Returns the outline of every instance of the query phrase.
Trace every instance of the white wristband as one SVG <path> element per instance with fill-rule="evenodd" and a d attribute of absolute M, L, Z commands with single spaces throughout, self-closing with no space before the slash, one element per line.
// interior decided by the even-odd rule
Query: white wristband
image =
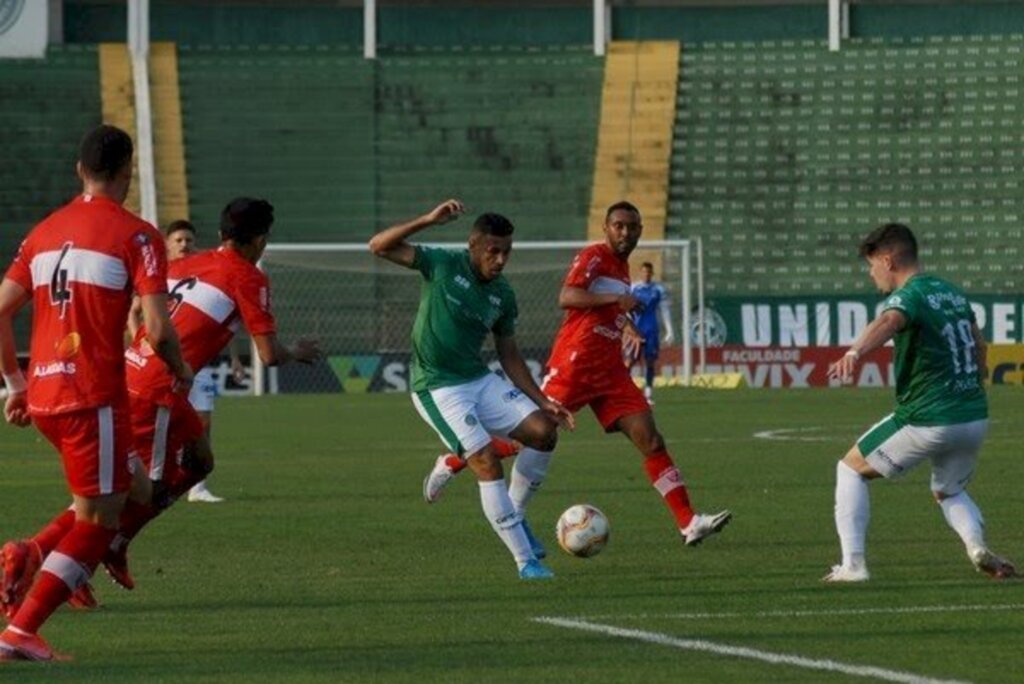
<path fill-rule="evenodd" d="M 4 384 L 9 394 L 16 394 L 25 392 L 27 389 L 27 384 L 23 374 L 20 370 L 13 374 L 3 374 Z"/>
<path fill-rule="evenodd" d="M 856 350 L 851 348 L 845 354 L 845 356 L 852 356 L 856 359 L 859 359 L 860 355 L 859 351 Z"/>

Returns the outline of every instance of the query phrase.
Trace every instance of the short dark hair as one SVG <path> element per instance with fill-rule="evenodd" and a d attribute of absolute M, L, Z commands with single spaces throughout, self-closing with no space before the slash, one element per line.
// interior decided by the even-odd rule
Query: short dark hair
<path fill-rule="evenodd" d="M 653 272 L 654 268 L 653 263 L 648 261 L 646 261 L 641 263 L 641 268 L 645 268 L 649 269 Z"/>
<path fill-rule="evenodd" d="M 903 224 L 897 223 L 887 223 L 876 228 L 864 238 L 859 247 L 859 255 L 864 258 L 868 258 L 881 251 L 891 252 L 900 261 L 914 263 L 918 257 L 918 247 L 916 239 L 910 228 Z"/>
<path fill-rule="evenodd" d="M 514 226 L 508 218 L 500 214 L 490 212 L 482 214 L 475 219 L 471 231 L 483 234 L 498 237 L 504 237 L 511 236 L 514 231 Z"/>
<path fill-rule="evenodd" d="M 238 244 L 243 245 L 251 244 L 256 238 L 268 234 L 274 221 L 273 206 L 265 200 L 245 197 L 240 197 L 231 201 L 224 209 L 221 214 L 220 227 L 221 240 L 231 240 Z"/>
<path fill-rule="evenodd" d="M 114 179 L 126 164 L 130 164 L 133 153 L 133 144 L 130 136 L 123 130 L 114 126 L 103 124 L 87 132 L 81 141 L 79 151 L 79 160 L 86 174 L 91 178 L 102 181 L 109 181 Z"/>
<path fill-rule="evenodd" d="M 168 237 L 174 233 L 180 231 L 189 231 L 193 236 L 197 235 L 197 231 L 194 225 L 189 221 L 185 219 L 178 219 L 168 224 L 165 229 L 164 234 Z"/>
<path fill-rule="evenodd" d="M 606 222 L 614 212 L 618 210 L 624 210 L 632 212 L 640 216 L 640 210 L 634 205 L 627 201 L 618 201 L 607 208 L 605 220 Z"/>

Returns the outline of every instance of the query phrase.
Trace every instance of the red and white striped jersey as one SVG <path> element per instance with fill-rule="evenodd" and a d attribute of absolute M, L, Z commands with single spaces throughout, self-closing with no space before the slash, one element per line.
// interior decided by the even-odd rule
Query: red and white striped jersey
<path fill-rule="evenodd" d="M 124 329 L 134 292 L 139 295 L 166 293 L 167 264 L 163 239 L 156 229 L 107 197 L 82 195 L 41 222 L 26 237 L 6 276 L 33 294 L 33 313 L 28 386 L 29 411 L 35 415 L 51 415 L 115 403 L 125 392 Z"/>
<path fill-rule="evenodd" d="M 222 247 L 170 262 L 168 273 L 169 302 L 172 322 L 179 337 L 184 359 L 196 372 L 215 360 L 232 338 L 240 324 L 244 324 L 250 335 L 267 335 L 275 332 L 276 326 L 271 311 L 269 281 L 264 273 L 232 249 Z M 142 328 L 125 354 L 128 365 L 128 389 L 131 394 L 147 398 L 159 403 L 167 403 L 173 384 L 173 377 L 163 361 L 157 357 L 145 339 L 146 331 Z"/>
<path fill-rule="evenodd" d="M 580 372 L 606 373 L 609 369 L 622 367 L 621 337 L 628 316 L 617 304 L 612 303 L 600 307 L 581 309 L 568 309 L 553 346 L 548 367 L 573 365 Z M 563 283 L 564 286 L 580 288 L 594 293 L 624 295 L 630 292 L 629 262 L 618 257 L 606 243 L 602 242 L 587 246 L 577 254 Z"/>

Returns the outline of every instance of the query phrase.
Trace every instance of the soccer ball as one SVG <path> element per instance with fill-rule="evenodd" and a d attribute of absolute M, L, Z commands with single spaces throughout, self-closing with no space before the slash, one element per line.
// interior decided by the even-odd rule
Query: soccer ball
<path fill-rule="evenodd" d="M 597 508 L 588 504 L 579 504 L 569 507 L 560 517 L 556 526 L 556 535 L 560 546 L 568 553 L 576 556 L 585 558 L 594 556 L 602 550 L 608 541 L 610 529 L 607 517 Z"/>

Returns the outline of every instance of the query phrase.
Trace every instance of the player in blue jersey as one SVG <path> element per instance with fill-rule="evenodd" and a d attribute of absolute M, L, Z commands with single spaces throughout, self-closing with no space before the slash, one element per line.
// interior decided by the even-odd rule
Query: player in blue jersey
<path fill-rule="evenodd" d="M 641 267 L 641 281 L 632 285 L 632 294 L 640 306 L 632 315 L 635 324 L 644 339 L 642 353 L 646 382 L 644 393 L 649 403 L 653 405 L 652 393 L 657 359 L 659 355 L 661 334 L 659 327 L 659 319 L 665 330 L 663 341 L 670 346 L 674 341 L 674 335 L 668 296 L 663 285 L 654 280 L 654 268 L 652 262 L 644 262 Z"/>

